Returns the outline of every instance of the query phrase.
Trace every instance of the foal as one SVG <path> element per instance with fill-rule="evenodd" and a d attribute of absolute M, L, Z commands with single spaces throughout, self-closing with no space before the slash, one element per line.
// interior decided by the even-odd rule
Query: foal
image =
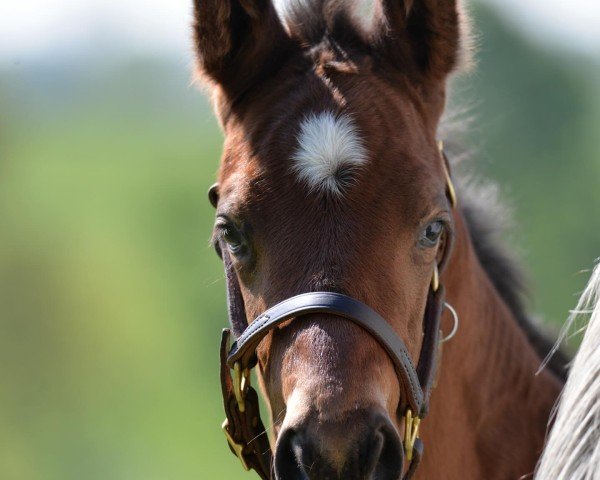
<path fill-rule="evenodd" d="M 437 128 L 445 103 L 447 77 L 457 68 L 466 50 L 459 6 L 452 0 L 376 0 L 368 2 L 313 0 L 214 0 L 196 0 L 195 40 L 199 72 L 208 87 L 226 139 L 216 187 L 210 197 L 217 210 L 214 239 L 240 297 L 235 306 L 250 321 L 284 299 L 309 291 L 339 292 L 367 304 L 385 318 L 416 364 L 423 342 L 423 315 L 439 269 L 447 300 L 461 319 L 457 335 L 445 345 L 427 417 L 421 424 L 420 435 L 425 451 L 416 479 L 517 479 L 532 472 L 542 447 L 549 414 L 562 383 L 548 370 L 535 376 L 541 360 L 515 318 L 515 313 L 480 261 L 458 193 L 459 208 L 452 207 L 446 162 L 438 147 Z M 258 376 L 273 419 L 274 478 L 283 479 L 399 479 L 406 471 L 401 460 L 406 420 L 395 413 L 407 394 L 387 352 L 363 328 L 334 314 L 307 314 L 272 329 L 257 348 Z M 444 332 L 451 330 L 451 315 L 443 314 Z M 238 336 L 244 326 L 234 325 Z"/>

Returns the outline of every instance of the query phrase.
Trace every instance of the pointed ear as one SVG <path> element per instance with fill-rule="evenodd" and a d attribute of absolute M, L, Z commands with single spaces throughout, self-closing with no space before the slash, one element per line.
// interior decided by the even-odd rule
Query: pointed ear
<path fill-rule="evenodd" d="M 194 38 L 199 69 L 202 76 L 207 77 L 211 83 L 220 85 L 230 99 L 237 97 L 261 79 L 273 73 L 292 44 L 281 26 L 270 0 L 194 0 L 195 17 L 194 26 Z"/>
<path fill-rule="evenodd" d="M 381 0 L 384 19 L 384 27 L 381 40 L 388 55 L 401 65 L 406 65 L 418 73 L 435 80 L 442 80 L 462 62 L 466 62 L 469 53 L 467 27 L 467 23 L 463 16 L 459 0 Z"/>

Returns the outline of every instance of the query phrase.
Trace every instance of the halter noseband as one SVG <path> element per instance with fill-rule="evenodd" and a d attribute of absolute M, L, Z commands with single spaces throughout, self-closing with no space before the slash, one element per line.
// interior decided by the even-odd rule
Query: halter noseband
<path fill-rule="evenodd" d="M 427 414 L 430 394 L 434 386 L 442 343 L 453 337 L 458 326 L 458 317 L 454 309 L 444 301 L 444 289 L 439 280 L 438 265 L 435 266 L 423 319 L 423 340 L 418 362 L 415 369 L 405 345 L 386 320 L 366 304 L 346 295 L 332 292 L 316 292 L 300 294 L 280 302 L 263 313 L 248 324 L 238 278 L 226 248 L 222 249 L 227 283 L 227 295 L 230 325 L 239 335 L 233 345 L 229 346 L 231 333 L 230 329 L 224 329 L 221 342 L 221 381 L 226 417 L 222 427 L 231 450 L 239 459 L 246 470 L 254 469 L 263 480 L 270 480 L 272 476 L 272 457 L 270 443 L 259 413 L 257 393 L 250 384 L 250 371 L 257 363 L 256 349 L 263 338 L 271 331 L 287 320 L 317 313 L 324 313 L 344 318 L 362 327 L 383 347 L 392 361 L 400 382 L 401 396 L 397 411 L 398 416 L 404 423 L 404 451 L 400 453 L 409 464 L 403 479 L 408 480 L 414 475 L 423 453 L 423 444 L 419 437 L 420 422 Z M 454 327 L 447 337 L 441 339 L 440 318 L 444 306 L 448 307 L 454 318 Z M 447 195 L 453 208 L 456 206 L 456 197 L 441 141 L 439 146 L 447 184 Z M 210 203 L 216 204 L 215 190 L 211 188 Z"/>

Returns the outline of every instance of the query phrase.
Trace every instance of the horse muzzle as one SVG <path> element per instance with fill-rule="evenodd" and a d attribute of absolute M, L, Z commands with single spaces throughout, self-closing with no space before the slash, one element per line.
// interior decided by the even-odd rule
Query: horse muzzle
<path fill-rule="evenodd" d="M 394 426 L 387 416 L 378 411 L 357 410 L 342 420 L 326 422 L 320 421 L 318 416 L 311 416 L 299 424 L 285 427 L 280 433 L 276 448 L 274 464 L 275 476 L 276 480 L 321 480 L 325 479 L 338 480 L 397 480 L 401 476 L 403 468 L 403 458 L 401 440 Z"/>

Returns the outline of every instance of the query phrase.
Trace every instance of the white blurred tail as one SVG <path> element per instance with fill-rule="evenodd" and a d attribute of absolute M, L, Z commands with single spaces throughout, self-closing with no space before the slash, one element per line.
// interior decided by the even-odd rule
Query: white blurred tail
<path fill-rule="evenodd" d="M 554 423 L 535 476 L 536 480 L 600 480 L 600 263 L 593 272 L 587 287 L 582 295 L 576 308 L 569 317 L 565 331 L 583 316 L 590 316 L 586 332 L 578 352 L 573 362 L 568 379 L 558 404 Z"/>

